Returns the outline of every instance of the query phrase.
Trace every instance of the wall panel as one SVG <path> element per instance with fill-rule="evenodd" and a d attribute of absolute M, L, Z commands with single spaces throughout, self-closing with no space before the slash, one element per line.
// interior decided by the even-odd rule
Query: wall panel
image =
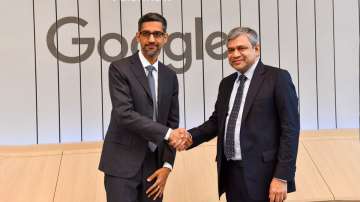
<path fill-rule="evenodd" d="M 300 121 L 302 129 L 317 129 L 317 110 L 318 106 L 317 101 L 317 84 L 316 71 L 317 67 L 316 62 L 315 42 L 314 0 L 303 0 L 297 1 L 298 9 L 298 37 L 299 77 L 299 93 L 300 99 L 299 103 L 300 109 Z"/>
<path fill-rule="evenodd" d="M 103 104 L 103 114 L 102 112 L 104 126 L 103 131 L 105 136 L 110 120 L 111 110 L 112 109 L 109 91 L 108 76 L 108 72 L 109 66 L 111 61 L 122 58 L 129 50 L 129 40 L 122 40 L 122 23 L 121 21 L 122 17 L 121 13 L 122 9 L 122 1 L 99 1 L 100 9 L 100 21 L 101 35 L 102 37 L 100 42 L 104 48 L 102 51 L 98 51 L 101 57 L 102 80 Z"/>
<path fill-rule="evenodd" d="M 182 0 L 176 1 L 163 1 L 163 15 L 167 20 L 168 24 L 168 28 L 167 32 L 169 33 L 169 37 L 167 45 L 165 45 L 164 63 L 178 72 L 177 77 L 178 75 L 179 89 L 179 101 L 180 123 L 180 127 L 186 127 L 186 121 L 185 123 L 186 118 L 185 109 L 186 109 L 185 102 L 185 94 L 184 87 L 185 89 L 184 79 L 184 75 L 182 74 L 184 71 L 183 67 L 185 62 L 182 54 L 183 52 L 183 44 L 182 40 L 183 28 Z"/>
<path fill-rule="evenodd" d="M 32 144 L 36 143 L 36 98 L 34 46 L 33 10 L 32 1 L 26 1 L 21 4 L 15 1 L 6 0 L 0 2 L 0 11 L 1 15 L 0 22 L 1 26 L 0 51 L 0 72 L 0 92 L 1 96 L 0 107 L 0 144 Z"/>
<path fill-rule="evenodd" d="M 59 39 L 58 51 L 65 54 L 70 57 L 73 57 L 74 62 L 70 63 L 62 61 L 59 61 L 59 66 L 60 110 L 60 142 L 76 142 L 81 141 L 83 133 L 82 132 L 82 105 L 81 101 L 82 91 L 80 87 L 81 81 L 79 59 L 79 45 L 72 43 L 72 39 L 79 36 L 78 27 L 76 23 L 71 23 L 58 29 L 58 41 Z M 77 18 L 78 16 L 78 9 L 77 0 L 56 0 L 57 4 L 57 14 L 58 20 L 70 16 Z"/>
<path fill-rule="evenodd" d="M 89 58 L 81 62 L 81 88 L 82 92 L 81 96 L 82 122 L 83 140 L 90 141 L 101 140 L 103 131 L 102 125 L 103 121 L 102 106 L 103 106 L 102 91 L 102 82 L 101 75 L 102 71 L 101 64 L 101 58 L 97 51 L 97 45 L 100 39 L 99 5 L 99 0 L 79 0 L 79 17 L 87 21 L 88 25 L 79 27 L 79 36 L 84 40 L 90 40 L 93 45 L 92 51 L 90 48 L 91 45 L 84 44 L 80 45 L 80 55 L 84 56 L 90 49 L 92 53 Z"/>
<path fill-rule="evenodd" d="M 240 1 L 238 0 L 222 0 L 221 2 L 222 14 L 222 18 L 221 16 L 222 22 L 222 30 L 226 35 L 223 36 L 225 37 L 229 33 L 231 29 L 235 28 L 240 26 Z M 227 49 L 225 44 L 223 49 L 224 53 L 223 67 L 224 73 L 224 77 L 225 77 L 235 72 L 236 71 L 232 68 L 227 59 Z"/>
<path fill-rule="evenodd" d="M 260 15 L 261 45 L 261 58 L 264 63 L 272 66 L 279 67 L 279 59 L 280 61 L 279 52 L 279 42 L 278 9 L 278 0 L 260 0 L 260 9 L 261 17 Z"/>
<path fill-rule="evenodd" d="M 335 97 L 336 93 L 335 88 L 334 61 L 334 54 L 333 21 L 328 19 L 333 19 L 332 6 L 332 1 L 324 0 L 316 0 L 316 34 L 317 68 L 318 96 L 318 107 L 319 129 L 325 129 L 336 128 L 336 122 Z"/>
<path fill-rule="evenodd" d="M 203 76 L 204 70 L 202 56 L 203 58 L 203 51 L 202 47 L 203 41 L 203 37 L 196 37 L 199 36 L 203 36 L 202 30 L 201 11 L 201 6 L 202 0 L 183 0 L 183 4 L 184 40 L 183 44 L 184 50 L 184 59 L 185 63 L 184 68 L 190 67 L 184 74 L 185 103 L 186 119 L 186 127 L 191 128 L 200 125 L 204 120 L 204 81 Z"/>
<path fill-rule="evenodd" d="M 288 70 L 291 75 L 292 79 L 297 91 L 299 97 L 299 93 L 298 89 L 299 87 L 298 68 L 298 44 L 297 37 L 298 39 L 297 30 L 298 30 L 297 23 L 297 11 L 296 0 L 279 0 L 279 35 L 280 45 L 279 49 L 280 53 L 280 60 L 279 64 L 280 68 Z"/>
<path fill-rule="evenodd" d="M 348 0 L 344 1 L 334 0 L 334 26 L 335 48 L 335 68 L 336 90 L 336 101 L 338 128 L 348 128 L 359 127 L 359 67 L 359 24 L 358 1 L 354 0 Z"/>
<path fill-rule="evenodd" d="M 38 143 L 42 144 L 53 143 L 59 143 L 59 101 L 58 68 L 58 62 L 55 56 L 57 55 L 57 41 L 56 18 L 56 13 L 55 0 L 50 1 L 46 0 L 42 0 L 38 1 L 34 1 L 35 20 L 36 50 L 37 84 L 38 116 Z M 48 41 L 51 46 L 52 54 L 49 50 Z M 53 27 L 52 31 L 50 32 L 50 27 Z"/>
<path fill-rule="evenodd" d="M 208 0 L 203 2 L 203 21 L 204 39 L 207 38 L 204 41 L 204 77 L 205 115 L 206 121 L 210 116 L 214 109 L 215 104 L 218 92 L 218 87 L 221 80 L 223 76 L 222 57 L 222 51 L 221 47 L 224 40 L 221 37 L 222 35 L 220 31 L 221 29 L 220 6 L 220 2 L 216 0 Z"/>

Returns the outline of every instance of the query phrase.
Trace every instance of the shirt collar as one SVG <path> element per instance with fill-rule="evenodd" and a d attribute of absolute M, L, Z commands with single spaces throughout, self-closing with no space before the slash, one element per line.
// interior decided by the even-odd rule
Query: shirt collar
<path fill-rule="evenodd" d="M 148 71 L 144 68 L 151 65 L 152 66 L 155 68 L 155 71 L 158 71 L 158 66 L 159 60 L 155 60 L 157 61 L 153 64 L 150 64 L 150 63 L 145 57 L 141 51 L 139 51 L 138 54 L 139 54 L 139 58 L 143 67 L 145 71 Z"/>
<path fill-rule="evenodd" d="M 257 58 L 253 65 L 243 74 L 248 78 L 246 79 L 250 81 L 252 78 L 257 65 L 259 61 L 259 58 Z M 240 72 L 236 72 L 238 73 L 238 77 L 237 78 L 239 78 L 239 77 L 241 74 Z M 237 79 L 238 82 L 239 79 Z"/>

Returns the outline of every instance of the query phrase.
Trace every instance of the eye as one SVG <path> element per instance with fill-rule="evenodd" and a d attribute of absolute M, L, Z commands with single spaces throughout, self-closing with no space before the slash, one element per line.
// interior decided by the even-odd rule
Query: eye
<path fill-rule="evenodd" d="M 240 51 L 244 51 L 248 49 L 249 48 L 245 47 L 241 46 L 242 47 L 238 47 L 239 52 Z"/>
<path fill-rule="evenodd" d="M 159 38 L 163 36 L 164 34 L 165 33 L 158 31 L 156 31 L 152 33 L 155 38 Z"/>
<path fill-rule="evenodd" d="M 147 31 L 141 31 L 140 34 L 141 35 L 144 37 L 149 37 L 151 34 L 151 32 Z"/>

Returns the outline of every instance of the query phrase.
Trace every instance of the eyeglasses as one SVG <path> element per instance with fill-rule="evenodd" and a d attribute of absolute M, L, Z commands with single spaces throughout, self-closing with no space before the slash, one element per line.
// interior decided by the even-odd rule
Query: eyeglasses
<path fill-rule="evenodd" d="M 165 36 L 165 33 L 160 31 L 151 32 L 149 31 L 142 31 L 141 30 L 140 35 L 146 38 L 150 38 L 150 37 L 152 34 L 154 38 L 159 39 Z"/>

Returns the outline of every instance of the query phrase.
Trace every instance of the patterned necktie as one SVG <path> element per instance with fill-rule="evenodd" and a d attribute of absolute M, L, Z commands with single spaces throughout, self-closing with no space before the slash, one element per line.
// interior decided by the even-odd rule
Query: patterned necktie
<path fill-rule="evenodd" d="M 234 147 L 235 141 L 234 143 L 235 135 L 235 131 L 236 123 L 240 109 L 241 103 L 244 87 L 245 81 L 247 80 L 247 76 L 241 75 L 239 77 L 240 84 L 237 90 L 236 96 L 233 105 L 228 121 L 227 126 L 226 134 L 225 149 L 224 148 L 225 155 L 227 159 L 232 159 L 235 155 L 235 145 Z"/>
<path fill-rule="evenodd" d="M 155 87 L 155 81 L 154 77 L 152 73 L 155 69 L 155 67 L 150 65 L 145 67 L 146 68 L 148 72 L 148 76 L 147 76 L 150 89 L 153 102 L 153 120 L 156 121 L 157 119 L 157 111 L 158 113 L 157 107 L 157 103 Z M 149 149 L 153 152 L 156 150 L 157 146 L 156 144 L 150 141 L 148 143 Z"/>

